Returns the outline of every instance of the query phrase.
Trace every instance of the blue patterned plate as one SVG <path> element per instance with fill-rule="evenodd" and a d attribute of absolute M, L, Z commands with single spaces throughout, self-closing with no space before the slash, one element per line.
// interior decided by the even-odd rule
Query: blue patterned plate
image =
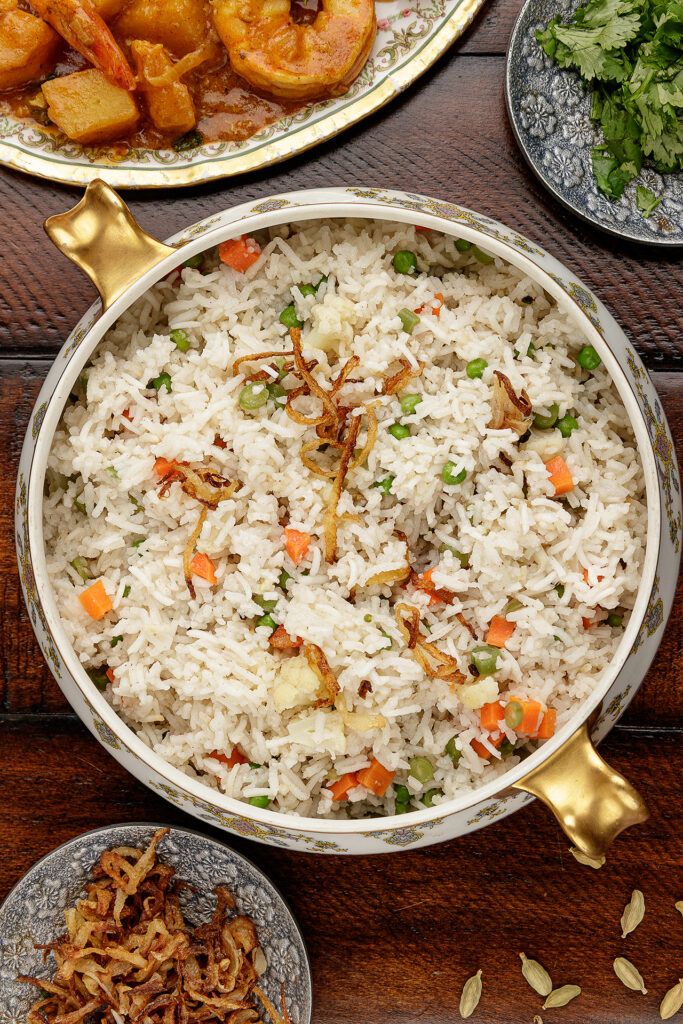
<path fill-rule="evenodd" d="M 213 888 L 225 883 L 237 899 L 237 910 L 253 919 L 269 965 L 260 985 L 276 1006 L 280 1005 L 281 984 L 285 985 L 288 1008 L 293 1024 L 311 1024 L 312 998 L 310 969 L 303 939 L 293 916 L 275 887 L 252 863 L 223 844 L 189 830 L 173 827 L 158 847 L 161 859 L 175 868 L 178 876 L 193 884 L 182 896 L 186 918 L 195 924 L 208 920 L 214 908 Z M 45 964 L 41 952 L 34 949 L 34 943 L 45 943 L 64 932 L 64 910 L 80 897 L 91 869 L 105 849 L 118 846 L 145 847 L 159 826 L 145 823 L 110 826 L 93 831 L 67 842 L 34 865 L 10 893 L 0 909 L 0 1024 L 25 1024 L 27 1011 L 35 1000 L 35 988 L 15 982 L 18 974 L 49 977 L 54 968 L 51 956 Z"/>
<path fill-rule="evenodd" d="M 516 139 L 529 165 L 545 187 L 567 208 L 592 224 L 616 236 L 660 246 L 683 245 L 683 173 L 664 175 L 646 167 L 637 180 L 631 183 L 619 201 L 610 201 L 598 191 L 591 171 L 591 148 L 600 143 L 600 133 L 589 117 L 590 97 L 576 72 L 561 69 L 547 58 L 536 41 L 535 30 L 546 26 L 551 18 L 559 14 L 565 20 L 579 4 L 575 0 L 527 0 L 514 27 L 508 51 L 505 88 L 508 113 Z M 647 220 L 636 207 L 636 184 L 645 185 L 664 200 Z"/>

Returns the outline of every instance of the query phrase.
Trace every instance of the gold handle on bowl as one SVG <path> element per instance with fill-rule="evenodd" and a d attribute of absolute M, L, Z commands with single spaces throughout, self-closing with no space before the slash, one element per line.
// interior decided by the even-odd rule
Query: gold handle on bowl
<path fill-rule="evenodd" d="M 601 858 L 618 834 L 627 827 L 648 820 L 648 810 L 640 795 L 622 775 L 610 767 L 597 752 L 590 737 L 589 727 L 586 722 L 568 741 L 542 764 L 511 787 L 525 791 L 537 797 L 549 807 L 567 836 L 580 851 L 592 858 Z"/>
<path fill-rule="evenodd" d="M 44 224 L 46 232 L 58 249 L 86 273 L 99 292 L 104 310 L 120 297 L 135 280 L 176 250 L 152 237 L 142 229 L 118 194 L 102 180 L 96 179 L 87 186 L 84 196 L 73 209 L 47 219 Z"/>

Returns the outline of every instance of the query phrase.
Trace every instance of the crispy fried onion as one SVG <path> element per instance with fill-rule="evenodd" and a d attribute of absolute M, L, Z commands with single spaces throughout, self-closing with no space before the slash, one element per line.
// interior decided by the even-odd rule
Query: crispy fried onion
<path fill-rule="evenodd" d="M 411 363 L 405 358 L 400 358 L 398 361 L 401 367 L 399 371 L 385 379 L 382 389 L 383 394 L 388 395 L 396 394 L 411 378 L 420 376 L 424 369 L 424 363 L 418 362 L 417 368 L 413 367 Z"/>
<path fill-rule="evenodd" d="M 283 989 L 282 1017 L 265 1000 L 256 983 L 267 966 L 253 920 L 243 915 L 231 916 L 236 902 L 226 887 L 216 887 L 216 910 L 208 923 L 195 927 L 186 923 L 178 896 L 184 884 L 176 880 L 174 869 L 158 860 L 157 846 L 169 829 L 158 830 L 146 850 L 123 847 L 105 851 L 93 871 L 84 897 L 66 911 L 66 934 L 39 948 L 54 955 L 56 967 L 52 980 L 23 976 L 19 980 L 41 990 L 41 997 L 28 1012 L 26 1024 L 72 1024 L 123 1021 L 165 1024 L 259 1024 L 262 1014 L 253 997 L 258 997 L 275 1024 L 289 1024 Z"/>
<path fill-rule="evenodd" d="M 208 508 L 215 509 L 219 503 L 233 496 L 238 487 L 238 483 L 227 479 L 216 471 L 206 467 L 196 468 L 177 462 L 161 480 L 158 494 L 160 498 L 165 498 L 173 482 L 180 481 L 182 490 Z"/>
<path fill-rule="evenodd" d="M 295 356 L 293 351 L 274 351 L 269 351 L 245 354 L 235 359 L 233 363 L 233 375 L 236 376 L 243 371 L 240 369 L 242 362 L 254 362 L 272 358 L 286 358 Z"/>
<path fill-rule="evenodd" d="M 518 397 L 508 378 L 499 371 L 494 371 L 492 403 L 492 417 L 487 426 L 492 429 L 510 429 L 521 437 L 530 427 L 533 419 L 532 404 L 526 391 L 522 390 Z"/>
<path fill-rule="evenodd" d="M 205 520 L 207 515 L 207 509 L 203 507 L 194 530 L 188 539 L 186 546 L 183 553 L 183 568 L 185 581 L 192 599 L 195 599 L 196 593 L 192 578 L 192 573 L 191 564 L 196 544 L 199 537 Z"/>
<path fill-rule="evenodd" d="M 369 577 L 362 586 L 367 587 L 378 585 L 391 585 L 405 581 L 414 575 L 410 562 L 410 551 L 407 536 L 401 531 L 395 530 L 394 535 L 405 544 L 406 550 L 406 564 L 396 569 L 386 570 L 376 573 Z"/>
<path fill-rule="evenodd" d="M 361 416 L 354 416 L 351 420 L 346 439 L 342 447 L 339 464 L 331 489 L 323 519 L 323 532 L 326 562 L 332 563 L 336 560 L 338 521 L 338 505 L 343 489 L 344 483 L 352 458 L 361 424 Z"/>
<path fill-rule="evenodd" d="M 145 75 L 145 82 L 154 87 L 165 87 L 180 81 L 182 77 L 208 61 L 216 58 L 218 50 L 215 40 L 209 38 L 197 49 L 187 54 L 160 75 Z M 163 44 L 156 44 L 155 49 L 163 51 Z"/>
<path fill-rule="evenodd" d="M 458 670 L 455 659 L 441 651 L 434 643 L 428 641 L 420 629 L 420 613 L 417 607 L 401 602 L 396 605 L 394 610 L 397 624 L 408 646 L 425 673 L 432 678 L 444 680 L 452 687 L 466 682 L 466 676 Z"/>
<path fill-rule="evenodd" d="M 318 678 L 320 685 L 318 699 L 313 703 L 314 708 L 330 707 L 334 705 L 336 697 L 340 689 L 336 678 L 330 667 L 325 655 L 321 648 L 314 644 L 306 642 L 303 646 L 302 651 L 310 667 Z"/>

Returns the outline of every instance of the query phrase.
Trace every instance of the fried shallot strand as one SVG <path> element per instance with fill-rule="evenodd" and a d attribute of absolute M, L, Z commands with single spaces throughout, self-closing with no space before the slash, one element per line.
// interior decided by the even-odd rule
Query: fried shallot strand
<path fill-rule="evenodd" d="M 310 667 L 317 677 L 320 683 L 320 695 L 313 705 L 314 708 L 330 707 L 334 706 L 335 698 L 341 689 L 322 649 L 316 645 L 308 642 L 303 645 L 303 653 Z"/>
<path fill-rule="evenodd" d="M 243 362 L 251 362 L 260 361 L 264 359 L 277 358 L 281 357 L 285 358 L 295 356 L 293 351 L 274 351 L 269 351 L 246 354 L 236 358 L 233 363 L 233 375 L 236 376 L 241 372 L 240 367 Z"/>
<path fill-rule="evenodd" d="M 417 368 L 413 367 L 411 363 L 405 358 L 400 358 L 398 361 L 401 366 L 400 370 L 391 376 L 385 379 L 382 389 L 383 394 L 388 395 L 396 394 L 411 378 L 420 376 L 424 369 L 424 363 L 418 363 Z"/>
<path fill-rule="evenodd" d="M 185 581 L 192 599 L 195 599 L 196 593 L 192 578 L 191 564 L 196 544 L 199 537 L 205 520 L 207 515 L 207 509 L 202 507 L 196 526 L 189 538 L 183 553 L 183 568 Z"/>
<path fill-rule="evenodd" d="M 397 624 L 406 641 L 407 646 L 412 652 L 425 673 L 431 677 L 444 680 L 451 686 L 464 683 L 467 678 L 458 670 L 456 660 L 441 650 L 433 643 L 427 640 L 420 630 L 420 615 L 418 607 L 402 602 L 395 606 L 394 610 Z"/>
<path fill-rule="evenodd" d="M 331 563 L 336 562 L 338 517 L 337 508 L 342 493 L 345 480 L 356 444 L 361 422 L 361 416 L 356 416 L 352 419 L 344 445 L 342 449 L 339 465 L 331 490 L 323 520 L 323 530 L 326 562 Z"/>

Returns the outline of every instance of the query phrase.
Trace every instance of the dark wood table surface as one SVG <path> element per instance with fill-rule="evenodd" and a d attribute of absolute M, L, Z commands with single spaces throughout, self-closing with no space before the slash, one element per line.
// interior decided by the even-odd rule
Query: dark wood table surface
<path fill-rule="evenodd" d="M 658 1021 L 660 996 L 683 975 L 683 920 L 673 903 L 683 898 L 683 629 L 681 592 L 657 659 L 631 709 L 604 743 L 603 753 L 639 787 L 652 809 L 650 821 L 618 839 L 607 866 L 598 872 L 579 866 L 568 853 L 568 843 L 548 813 L 538 804 L 468 837 L 424 850 L 365 858 L 297 854 L 225 837 L 264 868 L 290 901 L 308 942 L 314 978 L 315 1024 L 406 1024 L 454 1021 L 463 981 L 479 967 L 484 971 L 484 996 L 473 1021 L 531 1024 L 535 1014 L 573 1024 Z M 656 252 L 602 236 L 571 216 L 547 196 L 524 165 L 508 126 L 503 101 L 504 53 L 520 0 L 489 0 L 469 34 L 414 87 L 378 115 L 306 155 L 259 174 L 195 189 L 126 195 L 135 214 L 159 238 L 235 202 L 302 187 L 358 184 L 404 188 L 459 202 L 498 218 L 545 246 L 600 294 L 635 342 L 654 378 L 682 455 L 683 450 L 683 270 L 679 254 Z M 13 496 L 19 452 L 32 404 L 56 351 L 93 296 L 91 285 L 44 239 L 42 220 L 73 205 L 75 191 L 0 170 L 2 249 L 0 268 L 0 698 L 0 899 L 33 862 L 63 841 L 101 824 L 134 820 L 193 823 L 125 773 L 76 719 L 49 673 L 35 641 L 21 597 L 12 538 Z M 543 961 L 557 983 L 581 984 L 584 994 L 566 1009 L 541 1012 L 539 1000 L 521 978 L 518 951 Z M 646 921 L 625 942 L 620 939 L 619 916 L 634 886 L 645 891 Z M 649 991 L 647 996 L 625 990 L 612 972 L 612 960 L 623 953 L 641 969 Z"/>

